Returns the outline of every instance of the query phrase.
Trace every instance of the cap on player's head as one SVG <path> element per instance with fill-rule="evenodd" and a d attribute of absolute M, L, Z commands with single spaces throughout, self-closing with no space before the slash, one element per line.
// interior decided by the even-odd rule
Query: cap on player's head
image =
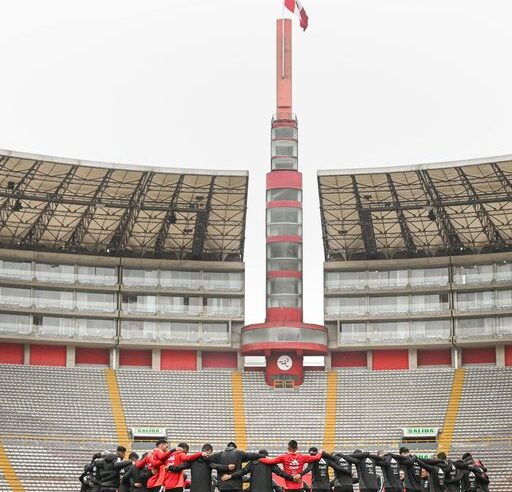
<path fill-rule="evenodd" d="M 291 451 L 296 451 L 298 448 L 298 444 L 296 440 L 290 440 L 288 443 L 288 449 Z"/>
<path fill-rule="evenodd" d="M 308 452 L 309 452 L 310 455 L 314 455 L 318 453 L 318 448 L 316 447 L 310 447 Z"/>
<path fill-rule="evenodd" d="M 403 446 L 401 448 L 400 446 L 399 453 L 400 455 L 409 454 L 409 449 L 407 447 Z"/>
<path fill-rule="evenodd" d="M 185 442 L 182 442 L 178 444 L 178 447 L 182 449 L 183 451 L 188 453 L 189 449 L 189 445 Z"/>
<path fill-rule="evenodd" d="M 447 458 L 447 456 L 445 452 L 441 452 L 437 454 L 437 459 L 442 460 L 446 460 Z"/>
<path fill-rule="evenodd" d="M 156 447 L 160 447 L 162 445 L 167 445 L 168 443 L 167 439 L 161 439 L 157 441 L 155 445 Z"/>
<path fill-rule="evenodd" d="M 229 448 L 235 448 L 236 450 L 237 446 L 236 443 L 232 441 L 228 443 L 227 446 Z"/>
<path fill-rule="evenodd" d="M 258 454 L 265 455 L 263 456 L 268 456 L 268 451 L 266 449 L 262 449 L 258 451 Z"/>
<path fill-rule="evenodd" d="M 203 443 L 202 450 L 204 452 L 212 452 L 213 450 L 212 444 L 206 443 L 204 445 Z"/>

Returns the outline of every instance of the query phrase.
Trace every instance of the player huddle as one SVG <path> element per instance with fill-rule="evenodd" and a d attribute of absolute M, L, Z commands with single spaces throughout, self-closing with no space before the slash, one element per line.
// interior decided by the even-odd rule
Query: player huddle
<path fill-rule="evenodd" d="M 489 479 L 486 468 L 469 453 L 465 453 L 459 461 L 448 460 L 444 453 L 439 453 L 436 459 L 421 459 L 412 454 L 403 446 L 397 454 L 380 451 L 376 454 L 356 450 L 351 454 L 335 453 L 330 454 L 316 448 L 310 448 L 308 454 L 299 454 L 297 441 L 289 441 L 286 453 L 271 459 L 265 449 L 255 453 L 238 450 L 235 443 L 230 442 L 224 451 L 214 453 L 211 444 L 205 444 L 200 452 L 190 453 L 187 443 L 180 443 L 177 448 L 170 449 L 167 440 L 158 440 L 154 450 L 139 457 L 135 452 L 130 453 L 129 459 L 125 460 L 126 449 L 120 445 L 115 453 L 106 453 L 94 455 L 91 463 L 86 466 L 80 478 L 83 492 L 182 492 L 188 488 L 193 492 L 211 492 L 216 488 L 221 492 L 241 492 L 245 480 L 249 481 L 250 492 L 272 492 L 282 489 L 274 481 L 275 474 L 283 479 L 285 491 L 300 492 L 309 487 L 302 478 L 311 472 L 311 488 L 313 492 L 354 492 L 354 484 L 358 484 L 360 492 L 472 492 L 488 492 Z M 185 476 L 185 469 L 190 469 L 190 481 Z M 382 480 L 377 471 L 377 466 L 382 470 Z M 333 472 L 333 478 L 329 473 L 329 467 Z M 211 476 L 214 469 L 217 476 Z"/>

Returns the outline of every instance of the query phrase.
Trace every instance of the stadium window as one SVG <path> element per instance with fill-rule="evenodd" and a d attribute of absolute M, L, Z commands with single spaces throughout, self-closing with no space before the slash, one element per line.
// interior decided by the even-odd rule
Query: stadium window
<path fill-rule="evenodd" d="M 50 282 L 75 283 L 75 265 L 60 265 L 52 264 L 36 263 L 35 268 L 35 274 L 36 280 Z"/>
<path fill-rule="evenodd" d="M 296 236 L 301 235 L 302 231 L 301 220 L 302 222 L 302 213 L 301 209 L 292 207 L 278 207 L 274 208 L 267 209 L 267 236 L 293 235 Z"/>
<path fill-rule="evenodd" d="M 6 260 L 0 260 L 0 277 L 3 278 L 15 279 L 26 280 L 33 280 L 32 263 L 28 262 L 18 262 Z"/>
<path fill-rule="evenodd" d="M 115 285 L 117 282 L 117 269 L 113 267 L 100 267 L 79 265 L 77 275 L 78 282 L 83 284 L 100 285 Z"/>
<path fill-rule="evenodd" d="M 302 198 L 302 192 L 300 189 L 286 188 L 278 188 L 274 189 L 267 190 L 267 201 L 296 201 L 300 202 Z"/>
<path fill-rule="evenodd" d="M 22 335 L 27 335 L 31 333 L 32 329 L 31 316 L 27 315 L 11 314 L 7 313 L 3 313 L 0 317 L 0 333 L 12 333 Z"/>

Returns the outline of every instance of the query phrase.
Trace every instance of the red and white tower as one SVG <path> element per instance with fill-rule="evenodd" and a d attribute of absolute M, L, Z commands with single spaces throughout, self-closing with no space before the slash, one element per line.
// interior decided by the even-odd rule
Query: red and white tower
<path fill-rule="evenodd" d="M 276 380 L 293 381 L 294 385 L 303 383 L 303 355 L 323 355 L 327 353 L 327 330 L 324 326 L 303 323 L 302 282 L 302 175 L 298 170 L 298 124 L 292 109 L 292 44 L 290 19 L 277 19 L 276 89 L 277 108 L 272 120 L 271 139 L 271 169 L 266 178 L 266 323 L 243 326 L 241 347 L 242 355 L 264 355 L 266 359 L 266 380 L 269 385 L 274 385 Z"/>

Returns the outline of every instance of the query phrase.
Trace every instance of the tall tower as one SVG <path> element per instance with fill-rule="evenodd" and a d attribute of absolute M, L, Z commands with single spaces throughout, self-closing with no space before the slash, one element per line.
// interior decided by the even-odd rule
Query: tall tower
<path fill-rule="evenodd" d="M 292 108 L 292 44 L 290 19 L 278 19 L 276 33 L 276 112 L 272 118 L 271 137 L 271 170 L 266 177 L 266 323 L 248 325 L 242 328 L 241 355 L 264 355 L 266 359 L 266 382 L 274 386 L 277 380 L 290 381 L 297 385 L 303 383 L 303 355 L 323 355 L 327 353 L 327 331 L 324 326 L 303 323 L 302 238 L 302 175 L 298 170 L 298 124 Z"/>

